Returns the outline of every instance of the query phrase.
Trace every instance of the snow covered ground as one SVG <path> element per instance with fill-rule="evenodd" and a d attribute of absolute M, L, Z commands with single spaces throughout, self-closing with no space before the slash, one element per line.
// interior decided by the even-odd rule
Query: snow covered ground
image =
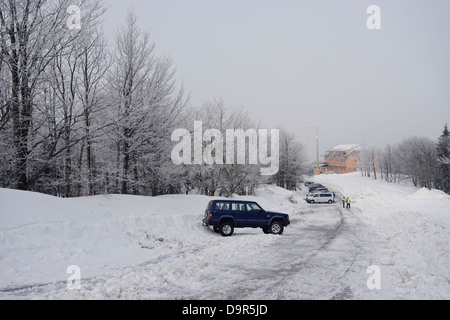
<path fill-rule="evenodd" d="M 237 197 L 255 200 L 268 210 L 289 213 L 292 221 L 282 236 L 266 235 L 259 229 L 237 229 L 232 237 L 224 238 L 201 225 L 202 214 L 210 197 L 198 195 L 174 195 L 155 197 L 112 195 L 62 199 L 35 193 L 0 189 L 0 299 L 143 299 L 423 299 L 450 299 L 450 196 L 442 193 L 362 178 L 360 174 L 316 176 L 315 179 L 352 199 L 352 209 L 348 211 L 339 204 L 310 205 L 302 201 L 306 191 L 291 192 L 274 186 L 262 186 L 253 197 Z M 367 269 L 371 264 L 381 267 L 382 290 L 369 290 L 366 285 Z M 69 274 L 65 271 L 69 265 L 79 266 L 81 273 L 81 290 L 69 290 L 66 285 Z"/>
<path fill-rule="evenodd" d="M 80 267 L 82 279 L 89 279 L 101 275 L 109 275 L 113 278 L 118 269 L 126 267 L 139 268 L 140 264 L 155 264 L 151 273 L 146 272 L 146 276 L 154 278 L 154 283 L 164 285 L 167 279 L 176 277 L 181 269 L 192 268 L 197 271 L 207 264 L 207 259 L 219 255 L 233 257 L 238 251 L 247 248 L 257 248 L 277 240 L 277 238 L 265 235 L 259 230 L 245 229 L 244 237 L 235 236 L 225 240 L 206 228 L 201 223 L 206 205 L 212 198 L 200 195 L 171 195 L 156 197 L 147 197 L 120 195 L 96 196 L 72 199 L 63 199 L 35 193 L 4 189 L 0 189 L 0 297 L 7 296 L 21 288 L 32 290 L 27 298 L 40 297 L 53 298 L 50 292 L 42 294 L 41 288 L 50 283 L 65 283 L 70 274 L 65 273 L 68 266 L 75 265 Z M 303 204 L 300 198 L 294 200 L 292 192 L 273 186 L 264 186 L 258 190 L 259 196 L 244 197 L 245 199 L 256 200 L 267 210 L 281 210 L 287 213 L 295 213 Z M 121 297 L 117 292 L 97 292 L 94 287 L 85 297 L 94 298 Z M 192 262 L 188 262 L 177 258 L 192 254 Z M 197 257 L 195 252 L 206 249 L 205 257 Z M 113 284 L 110 290 L 121 289 L 121 285 Z M 156 293 L 148 297 L 157 298 L 160 296 Z M 167 262 L 167 257 L 174 258 L 172 262 Z M 165 264 L 158 264 L 161 260 L 165 260 Z"/>
<path fill-rule="evenodd" d="M 352 210 L 357 209 L 363 220 L 372 227 L 383 242 L 388 253 L 381 261 L 373 263 L 392 267 L 391 284 L 395 290 L 393 297 L 411 299 L 450 299 L 450 196 L 438 190 L 419 189 L 411 185 L 400 185 L 366 177 L 362 177 L 360 173 L 319 175 L 313 179 L 341 192 L 352 199 Z"/>

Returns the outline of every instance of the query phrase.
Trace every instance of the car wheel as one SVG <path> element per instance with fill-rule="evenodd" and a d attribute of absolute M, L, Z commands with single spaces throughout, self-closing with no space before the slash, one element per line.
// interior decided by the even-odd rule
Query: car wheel
<path fill-rule="evenodd" d="M 219 233 L 219 227 L 215 226 L 213 228 L 214 232 Z"/>
<path fill-rule="evenodd" d="M 283 233 L 284 228 L 282 224 L 280 222 L 276 221 L 272 223 L 269 228 L 270 233 L 280 235 Z"/>
<path fill-rule="evenodd" d="M 222 236 L 230 236 L 232 235 L 234 231 L 234 227 L 232 223 L 230 222 L 224 222 L 219 226 L 219 230 Z"/>
<path fill-rule="evenodd" d="M 269 234 L 270 232 L 269 228 L 267 227 L 262 227 L 262 229 L 265 234 Z"/>
<path fill-rule="evenodd" d="M 328 200 L 328 203 L 331 204 L 332 202 L 332 200 Z"/>
<path fill-rule="evenodd" d="M 309 200 L 311 201 L 308 203 L 313 204 L 316 202 L 314 200 Z"/>

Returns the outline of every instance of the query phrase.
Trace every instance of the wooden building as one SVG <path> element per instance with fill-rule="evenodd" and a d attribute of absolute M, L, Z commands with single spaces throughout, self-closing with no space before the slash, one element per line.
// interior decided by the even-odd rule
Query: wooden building
<path fill-rule="evenodd" d="M 337 145 L 332 148 L 328 150 L 324 157 L 324 162 L 319 168 L 321 173 L 347 173 L 359 171 L 360 151 L 360 146 L 357 144 L 344 144 L 342 145 Z"/>

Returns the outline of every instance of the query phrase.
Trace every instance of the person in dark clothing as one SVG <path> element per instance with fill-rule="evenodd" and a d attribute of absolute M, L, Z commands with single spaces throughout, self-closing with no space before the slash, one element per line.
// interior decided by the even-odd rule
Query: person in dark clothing
<path fill-rule="evenodd" d="M 343 196 L 342 201 L 343 208 L 345 208 L 346 200 L 345 196 Z"/>

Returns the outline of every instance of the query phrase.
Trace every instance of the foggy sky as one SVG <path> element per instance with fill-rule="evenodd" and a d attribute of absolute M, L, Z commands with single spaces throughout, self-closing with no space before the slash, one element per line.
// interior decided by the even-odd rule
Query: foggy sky
<path fill-rule="evenodd" d="M 320 154 L 337 144 L 359 143 L 379 147 L 400 142 L 402 138 L 415 135 L 426 136 L 435 139 L 441 134 L 445 122 L 450 122 L 450 1 L 403 1 L 355 0 L 351 1 L 323 0 L 293 1 L 254 0 L 104 0 L 108 10 L 104 17 L 103 29 L 107 38 L 112 40 L 119 25 L 124 24 L 127 11 L 133 5 L 141 29 L 150 31 L 158 53 L 170 55 L 177 70 L 177 76 L 191 96 L 191 105 L 198 105 L 209 99 L 221 97 L 228 106 L 243 106 L 269 129 L 281 126 L 296 133 L 300 142 L 304 143 L 311 159 L 315 157 L 315 131 L 304 127 L 319 126 Z M 366 27 L 367 7 L 373 3 L 381 8 L 381 30 L 370 30 Z"/>

